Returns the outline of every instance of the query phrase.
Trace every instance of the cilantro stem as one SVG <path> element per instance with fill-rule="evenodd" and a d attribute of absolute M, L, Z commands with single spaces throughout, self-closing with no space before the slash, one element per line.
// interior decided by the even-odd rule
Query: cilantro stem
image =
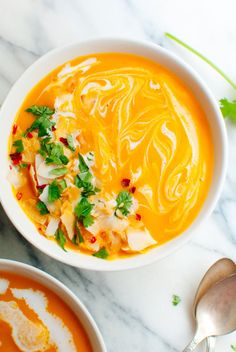
<path fill-rule="evenodd" d="M 196 55 L 204 61 L 209 65 L 223 77 L 231 86 L 232 87 L 236 90 L 236 84 L 229 78 L 227 74 L 226 74 L 210 60 L 206 57 L 193 48 L 176 37 L 171 34 L 167 32 L 164 32 L 165 36 L 173 40 L 190 51 Z"/>

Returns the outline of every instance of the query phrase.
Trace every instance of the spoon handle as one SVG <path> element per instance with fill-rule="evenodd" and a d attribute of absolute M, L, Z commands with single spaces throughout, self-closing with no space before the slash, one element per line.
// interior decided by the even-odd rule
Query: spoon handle
<path fill-rule="evenodd" d="M 199 332 L 198 330 L 197 332 L 190 343 L 189 343 L 183 351 L 184 352 L 190 352 L 194 351 L 197 346 L 204 338 Z"/>
<path fill-rule="evenodd" d="M 206 352 L 214 352 L 215 348 L 215 346 L 216 338 L 214 337 L 208 337 L 206 341 L 207 349 L 206 347 Z"/>
<path fill-rule="evenodd" d="M 184 352 L 192 352 L 197 346 L 199 342 L 197 340 L 193 339 L 186 347 L 183 351 Z"/>

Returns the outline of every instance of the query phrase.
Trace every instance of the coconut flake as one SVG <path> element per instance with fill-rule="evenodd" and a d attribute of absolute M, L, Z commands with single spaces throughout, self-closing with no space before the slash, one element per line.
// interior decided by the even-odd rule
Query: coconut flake
<path fill-rule="evenodd" d="M 72 240 L 74 236 L 74 230 L 75 216 L 72 211 L 72 209 L 68 209 L 68 208 L 64 210 L 63 213 L 60 218 L 62 222 L 66 229 L 69 239 Z"/>
<path fill-rule="evenodd" d="M 11 184 L 12 185 L 16 188 L 22 187 L 23 183 L 24 178 L 23 177 L 14 166 L 11 165 L 11 168 L 8 174 L 7 178 L 8 180 Z"/>
<path fill-rule="evenodd" d="M 50 217 L 50 219 L 45 232 L 47 236 L 54 236 L 56 231 L 57 231 L 60 220 L 59 219 L 54 217 Z"/>
<path fill-rule="evenodd" d="M 131 250 L 134 251 L 140 251 L 144 249 L 157 243 L 153 238 L 149 232 L 146 228 L 144 230 L 140 230 L 133 228 L 128 228 L 127 233 L 128 244 Z"/>

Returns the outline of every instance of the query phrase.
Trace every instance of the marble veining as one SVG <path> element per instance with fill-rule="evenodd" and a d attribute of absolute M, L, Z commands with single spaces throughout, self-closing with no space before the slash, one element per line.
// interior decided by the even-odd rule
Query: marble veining
<path fill-rule="evenodd" d="M 18 260 L 42 269 L 58 278 L 76 293 L 86 305 L 94 317 L 104 337 L 109 352 L 148 352 L 180 352 L 193 334 L 194 326 L 191 309 L 194 294 L 200 279 L 209 266 L 223 255 L 236 260 L 236 167 L 236 125 L 226 120 L 229 143 L 229 167 L 223 192 L 215 210 L 208 220 L 199 228 L 193 240 L 169 257 L 146 267 L 126 272 L 108 273 L 96 273 L 75 269 L 54 261 L 36 249 L 23 239 L 10 222 L 0 207 L 0 257 Z M 191 54 L 164 38 L 164 32 L 169 31 L 185 40 L 214 60 L 219 65 L 236 81 L 236 25 L 235 18 L 236 4 L 234 0 L 226 0 L 223 7 L 222 2 L 217 0 L 200 0 L 190 2 L 186 0 L 85 0 L 20 0 L 0 0 L 0 11 L 1 15 L 0 28 L 0 105 L 13 84 L 25 69 L 39 57 L 52 48 L 79 40 L 95 37 L 125 37 L 149 40 L 170 49 L 187 61 L 202 77 L 210 87 L 217 98 L 227 97 L 234 98 L 236 94 L 217 74 Z M 231 351 L 230 344 L 236 344 L 236 333 L 217 339 L 216 352 Z M 181 303 L 175 308 L 171 303 L 173 293 L 181 296 Z"/>

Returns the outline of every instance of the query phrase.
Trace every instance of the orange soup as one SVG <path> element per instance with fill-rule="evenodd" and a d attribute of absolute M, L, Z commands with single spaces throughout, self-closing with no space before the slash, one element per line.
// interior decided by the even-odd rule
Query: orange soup
<path fill-rule="evenodd" d="M 149 248 L 162 244 L 179 235 L 190 226 L 198 214 L 207 195 L 211 183 L 214 157 L 211 132 L 205 114 L 189 88 L 184 85 L 174 74 L 156 63 L 135 55 L 116 53 L 102 53 L 77 58 L 56 69 L 38 83 L 26 97 L 15 119 L 9 144 L 9 154 L 10 166 L 9 179 L 18 202 L 43 236 L 56 241 L 65 250 L 75 250 L 90 254 L 100 258 L 117 258 L 142 252 Z"/>
<path fill-rule="evenodd" d="M 93 352 L 88 338 L 81 324 L 77 318 L 67 305 L 54 293 L 43 286 L 25 277 L 5 272 L 0 272 L 0 352 L 76 352 Z"/>

